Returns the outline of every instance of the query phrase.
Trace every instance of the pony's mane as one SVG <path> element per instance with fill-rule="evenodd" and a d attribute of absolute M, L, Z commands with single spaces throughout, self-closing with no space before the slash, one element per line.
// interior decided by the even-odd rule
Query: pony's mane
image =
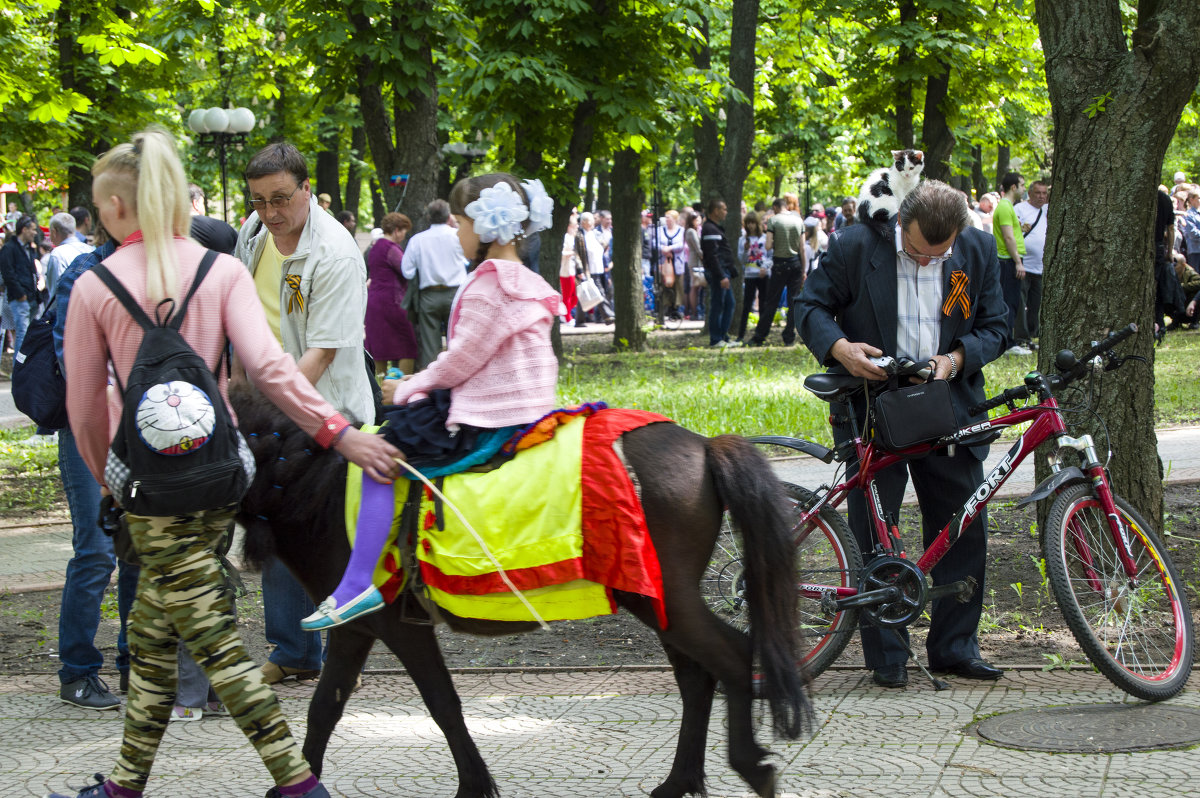
<path fill-rule="evenodd" d="M 322 449 L 256 389 L 246 384 L 237 384 L 230 388 L 230 402 L 238 417 L 239 426 L 255 458 L 257 474 L 241 504 L 236 520 L 247 530 L 242 558 L 250 568 L 259 569 L 276 550 L 276 535 L 287 534 L 290 544 L 315 544 L 320 529 L 341 527 L 344 508 L 345 460 L 334 451 Z"/>

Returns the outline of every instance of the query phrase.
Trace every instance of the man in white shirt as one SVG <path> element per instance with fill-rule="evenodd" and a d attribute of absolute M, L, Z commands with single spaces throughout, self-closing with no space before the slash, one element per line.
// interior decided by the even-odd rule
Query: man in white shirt
<path fill-rule="evenodd" d="M 589 212 L 583 212 L 579 218 L 580 228 L 583 235 L 587 257 L 587 270 L 590 278 L 600 289 L 602 296 L 607 298 L 611 296 L 611 290 L 608 280 L 608 274 L 605 269 L 604 256 L 604 243 L 596 227 L 595 216 Z M 608 323 L 606 317 L 610 315 L 607 303 L 602 303 L 588 313 L 599 323 Z"/>
<path fill-rule="evenodd" d="M 52 217 L 49 224 L 49 239 L 54 248 L 45 260 L 45 286 L 48 296 L 53 296 L 58 279 L 76 257 L 93 251 L 94 247 L 80 241 L 76 234 L 76 220 L 70 213 L 59 213 Z"/>
<path fill-rule="evenodd" d="M 1023 260 L 1025 275 L 1021 288 L 1024 300 L 1025 313 L 1017 318 L 1015 335 L 1027 348 L 1031 348 L 1032 340 L 1039 336 L 1039 317 L 1042 294 L 1042 282 L 1044 267 L 1043 258 L 1048 220 L 1048 197 L 1049 187 L 1044 181 L 1036 181 L 1028 187 L 1028 199 L 1014 206 L 1024 234 L 1026 253 Z"/>
<path fill-rule="evenodd" d="M 375 419 L 374 381 L 368 372 L 363 345 L 366 302 L 366 266 L 352 235 L 330 215 L 322 211 L 314 198 L 305 157 L 291 143 L 277 142 L 252 156 L 244 172 L 253 210 L 239 232 L 235 254 L 249 268 L 267 319 L 282 348 L 297 361 L 298 368 L 328 402 L 352 423 L 373 423 Z M 320 633 L 303 631 L 298 622 L 315 610 L 315 606 L 280 560 L 273 556 L 265 563 L 262 580 L 266 638 L 276 646 L 262 670 L 265 683 L 318 676 L 322 662 Z"/>
<path fill-rule="evenodd" d="M 448 224 L 450 217 L 450 206 L 445 200 L 437 199 L 428 204 L 427 213 L 431 224 L 428 229 L 415 235 L 410 239 L 402 261 L 402 275 L 410 281 L 404 304 L 409 313 L 416 313 L 419 350 L 417 369 L 423 369 L 435 360 L 441 350 L 443 329 L 449 320 L 453 299 L 459 287 L 467 278 L 466 261 L 456 230 Z"/>

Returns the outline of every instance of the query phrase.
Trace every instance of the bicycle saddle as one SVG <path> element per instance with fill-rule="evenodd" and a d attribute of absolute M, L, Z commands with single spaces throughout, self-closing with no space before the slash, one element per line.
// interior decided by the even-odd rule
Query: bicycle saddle
<path fill-rule="evenodd" d="M 820 399 L 830 402 L 836 401 L 851 394 L 862 390 L 864 379 L 845 374 L 819 373 L 807 376 L 804 381 L 804 387 Z"/>

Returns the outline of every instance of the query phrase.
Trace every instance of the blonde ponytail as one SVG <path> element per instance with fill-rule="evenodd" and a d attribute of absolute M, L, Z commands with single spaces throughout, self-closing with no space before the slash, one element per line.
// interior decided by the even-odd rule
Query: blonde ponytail
<path fill-rule="evenodd" d="M 167 132 L 159 128 L 150 128 L 135 135 L 132 142 L 118 145 L 101 157 L 92 168 L 94 178 L 108 172 L 120 173 L 133 196 L 125 197 L 131 204 L 143 236 L 147 267 L 147 296 L 153 303 L 175 295 L 178 284 L 178 264 L 173 240 L 174 236 L 187 236 L 190 228 L 190 204 L 186 178 L 172 138 Z"/>

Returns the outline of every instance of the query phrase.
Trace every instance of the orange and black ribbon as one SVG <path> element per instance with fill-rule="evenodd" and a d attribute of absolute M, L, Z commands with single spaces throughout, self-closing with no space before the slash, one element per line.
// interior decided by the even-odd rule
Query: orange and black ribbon
<path fill-rule="evenodd" d="M 289 274 L 284 276 L 285 283 L 292 292 L 288 299 L 287 312 L 289 314 L 293 312 L 295 306 L 300 312 L 304 312 L 304 299 L 300 291 L 301 279 L 301 275 Z"/>
<path fill-rule="evenodd" d="M 951 292 L 944 302 L 942 311 L 945 316 L 950 316 L 956 306 L 961 306 L 964 319 L 969 319 L 971 314 L 971 305 L 967 289 L 969 281 L 965 272 L 961 270 L 955 270 L 950 274 Z"/>

